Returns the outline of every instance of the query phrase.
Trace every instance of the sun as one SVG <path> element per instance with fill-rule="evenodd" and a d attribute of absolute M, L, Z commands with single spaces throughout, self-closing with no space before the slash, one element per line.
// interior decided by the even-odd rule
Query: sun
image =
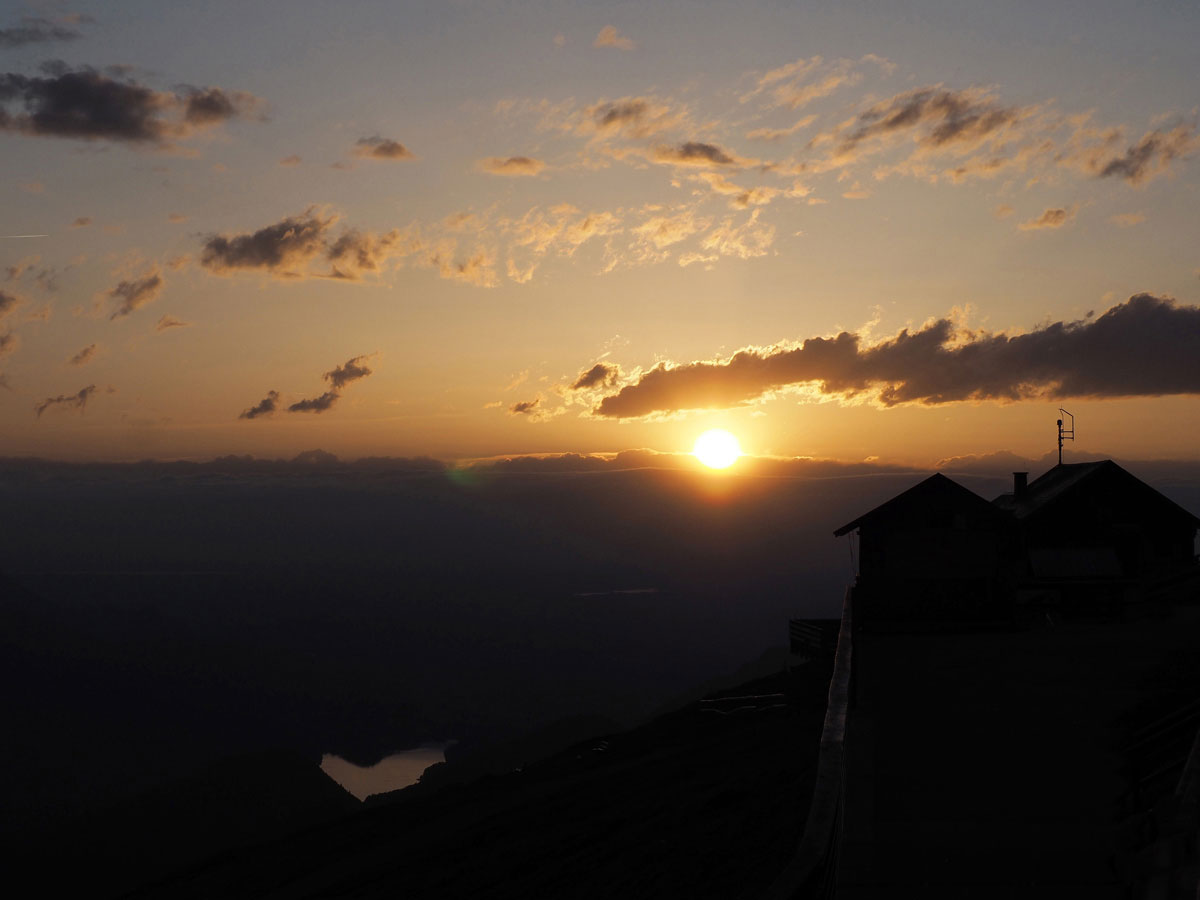
<path fill-rule="evenodd" d="M 720 429 L 714 429 L 703 432 L 695 441 L 693 453 L 702 463 L 711 468 L 718 469 L 723 469 L 732 465 L 742 454 L 738 439 L 730 432 Z"/>

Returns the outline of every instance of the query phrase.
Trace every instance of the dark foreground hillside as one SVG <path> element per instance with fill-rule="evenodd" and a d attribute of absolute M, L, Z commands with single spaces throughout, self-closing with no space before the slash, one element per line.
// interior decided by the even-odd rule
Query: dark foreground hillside
<path fill-rule="evenodd" d="M 714 695 L 631 731 L 592 739 L 519 771 L 433 791 L 411 790 L 394 794 L 395 800 L 291 837 L 224 855 L 134 893 L 138 898 L 375 896 L 524 898 L 533 897 L 754 897 L 773 879 L 796 846 L 810 799 L 829 671 L 805 666 Z"/>

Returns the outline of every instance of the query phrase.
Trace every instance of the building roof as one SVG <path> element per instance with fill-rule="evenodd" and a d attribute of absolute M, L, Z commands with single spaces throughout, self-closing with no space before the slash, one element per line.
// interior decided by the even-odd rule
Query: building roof
<path fill-rule="evenodd" d="M 834 531 L 835 536 L 842 536 L 859 527 L 864 521 L 884 519 L 914 504 L 926 505 L 932 502 L 948 503 L 967 509 L 987 518 L 1000 518 L 997 508 L 972 491 L 940 473 L 936 473 L 903 492 Z"/>
<path fill-rule="evenodd" d="M 913 504 L 928 505 L 932 503 L 956 506 L 983 516 L 1007 520 L 1027 521 L 1055 504 L 1057 500 L 1079 485 L 1100 487 L 1106 479 L 1119 479 L 1134 485 L 1166 511 L 1171 511 L 1200 528 L 1200 519 L 1124 469 L 1111 460 L 1057 465 L 1030 483 L 1020 498 L 1010 493 L 1002 495 L 990 503 L 967 488 L 938 472 L 834 531 L 835 536 L 843 536 L 871 520 L 879 521 L 900 513 Z"/>
<path fill-rule="evenodd" d="M 1019 521 L 1028 520 L 1054 504 L 1060 498 L 1077 486 L 1097 484 L 1106 478 L 1118 478 L 1136 485 L 1159 503 L 1191 521 L 1195 526 L 1200 527 L 1200 519 L 1124 469 L 1110 459 L 1090 462 L 1070 464 L 1058 464 L 1029 484 L 1022 496 L 1018 497 L 1010 493 L 997 497 L 993 502 L 996 507 L 1011 514 Z"/>

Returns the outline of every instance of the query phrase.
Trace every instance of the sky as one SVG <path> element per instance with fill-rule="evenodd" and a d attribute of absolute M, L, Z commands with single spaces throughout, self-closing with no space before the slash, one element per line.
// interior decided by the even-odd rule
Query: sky
<path fill-rule="evenodd" d="M 343 457 L 427 455 L 449 460 L 521 454 L 688 450 L 700 431 L 726 427 L 752 455 L 933 464 L 944 458 L 1006 450 L 1037 459 L 1053 447 L 1059 406 L 1075 414 L 1080 447 L 1126 457 L 1196 459 L 1200 382 L 1200 94 L 1194 68 L 1200 9 L 1195 3 L 535 2 L 128 3 L 0 2 L 0 455 L 80 460 L 205 459 L 227 454 L 285 458 L 316 447 Z"/>

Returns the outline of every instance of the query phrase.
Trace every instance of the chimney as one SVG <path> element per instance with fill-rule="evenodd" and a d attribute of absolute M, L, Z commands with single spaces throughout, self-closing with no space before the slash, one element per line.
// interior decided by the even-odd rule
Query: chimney
<path fill-rule="evenodd" d="M 1021 499 L 1027 492 L 1027 484 L 1028 472 L 1013 472 L 1013 495 L 1015 499 Z"/>

